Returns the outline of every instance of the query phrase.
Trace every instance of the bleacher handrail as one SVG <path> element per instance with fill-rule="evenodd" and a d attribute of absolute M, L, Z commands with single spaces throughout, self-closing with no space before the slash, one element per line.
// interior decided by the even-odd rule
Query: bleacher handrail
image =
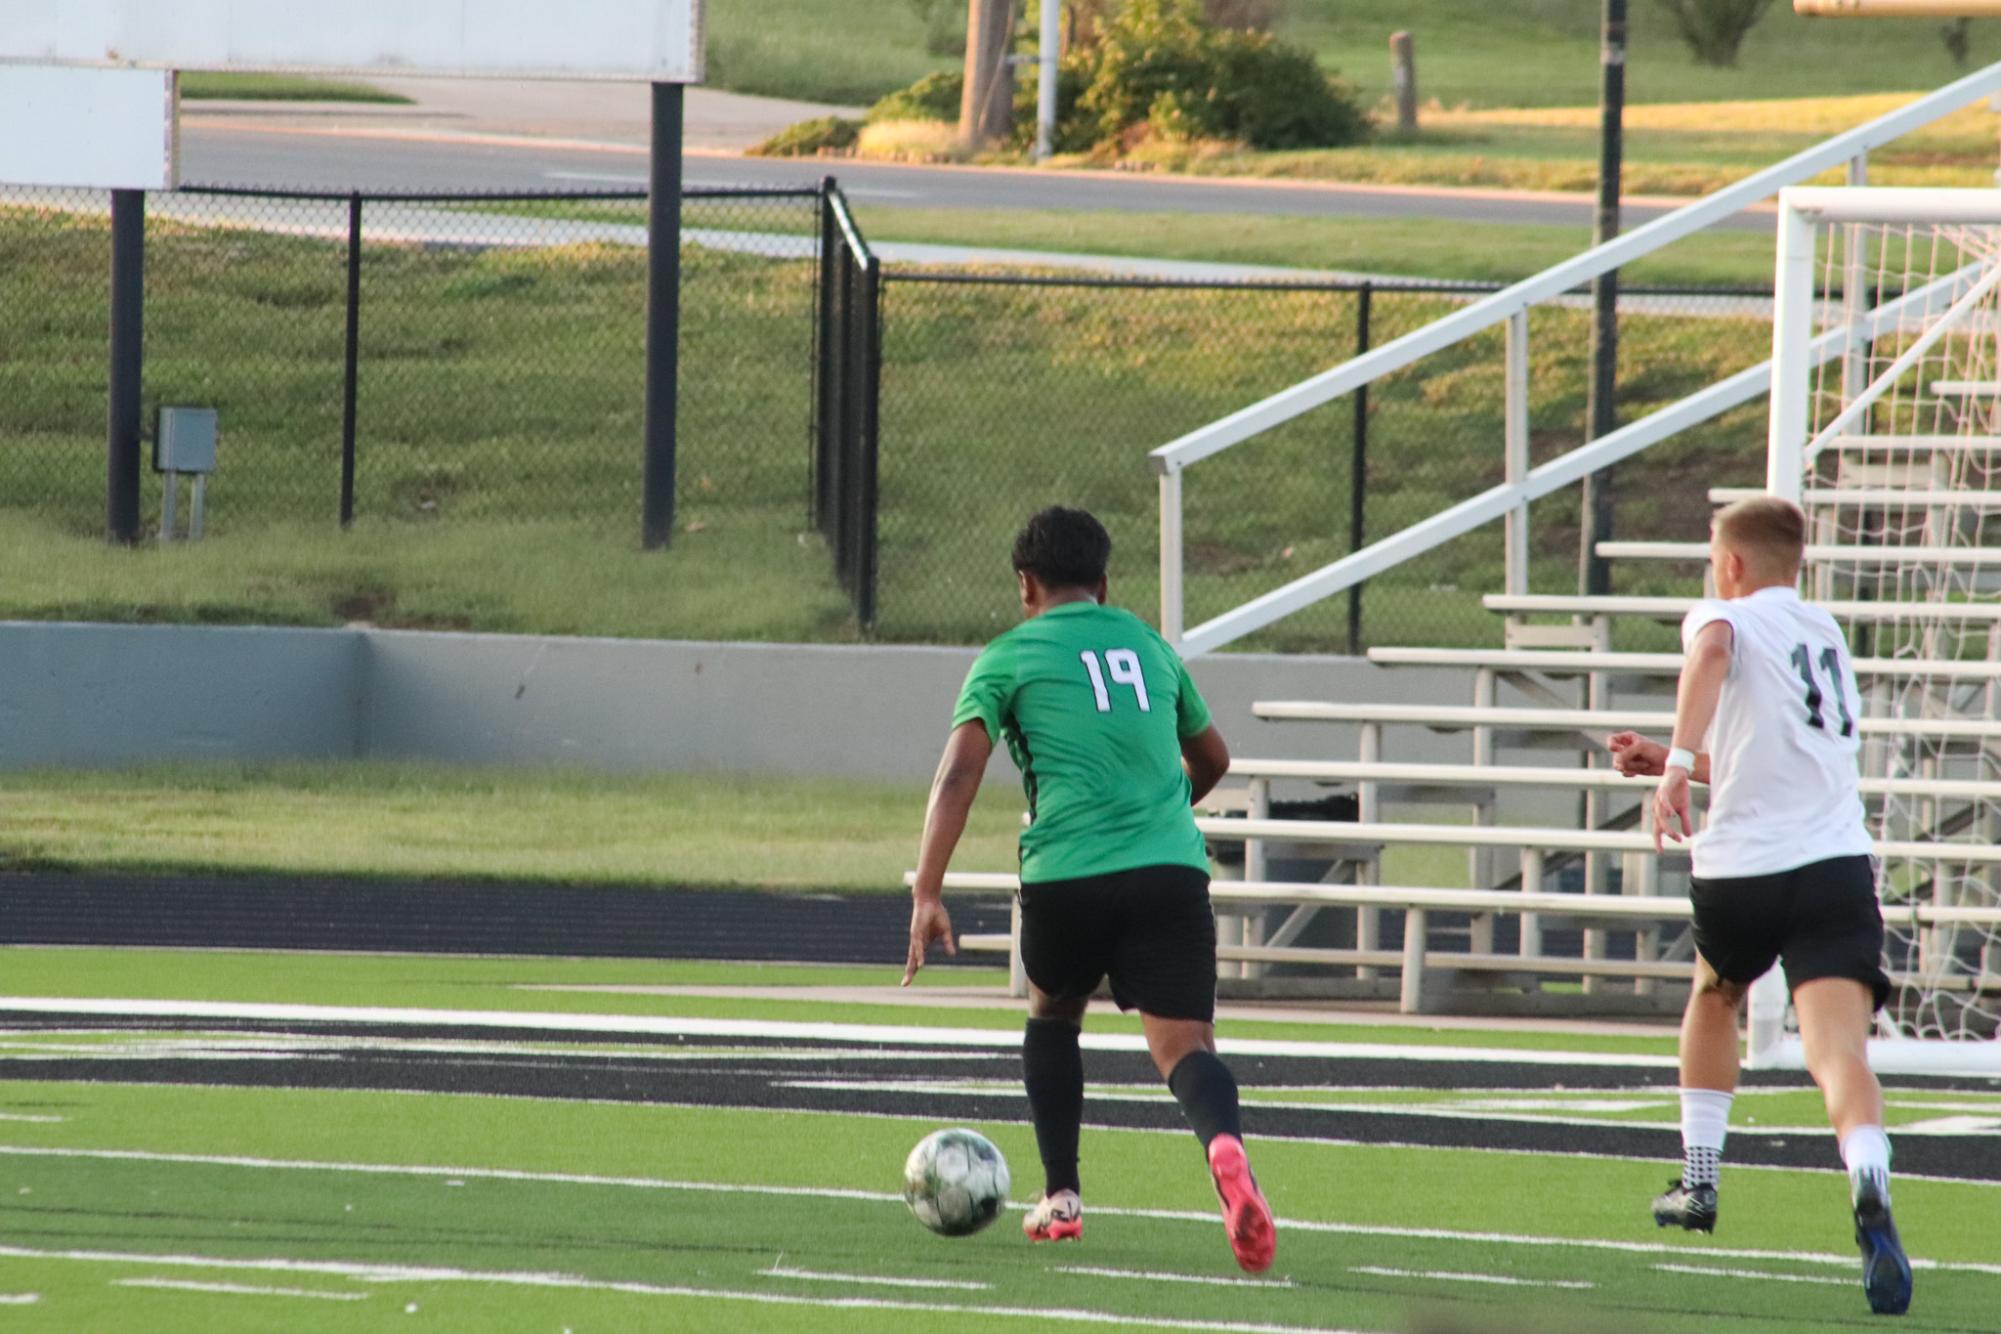
<path fill-rule="evenodd" d="M 1499 518 L 1507 518 L 1508 590 L 1526 592 L 1528 503 L 1601 471 L 1663 440 L 1770 392 L 1773 370 L 1771 361 L 1749 368 L 1534 469 L 1528 468 L 1528 310 L 1833 167 L 1865 162 L 1869 151 L 2001 90 L 1999 62 L 1534 276 L 1151 451 L 1160 491 L 1160 630 L 1187 657 L 1211 651 Z M 1505 482 L 1199 625 L 1184 626 L 1183 473 L 1188 467 L 1503 322 L 1507 327 L 1503 445 Z M 1853 337 L 1874 338 L 1908 308 L 1959 286 L 1975 265 L 1883 306 L 1854 326 L 1832 330 L 1811 342 L 1808 357 L 1816 365 L 1842 353 Z"/>
<path fill-rule="evenodd" d="M 1625 776 L 1606 768 L 1387 761 L 1321 761 L 1232 757 L 1229 776 L 1267 784 L 1272 780 L 1391 784 L 1414 788 L 1475 788 L 1513 787 L 1554 789 L 1598 789 L 1640 796 L 1651 795 L 1657 779 Z M 2001 801 L 2001 782 L 1957 779 L 1863 777 L 1858 783 L 1863 796 L 1905 795 Z"/>
<path fill-rule="evenodd" d="M 1844 164 L 2001 89 L 2001 63 L 1992 64 L 1915 101 L 1795 155 L 1700 200 L 1684 206 L 1440 319 L 1154 450 L 1150 456 L 1158 472 L 1175 472 L 1444 348 L 1500 324 L 1512 314 L 1562 294 L 1775 195 L 1779 190 Z"/>

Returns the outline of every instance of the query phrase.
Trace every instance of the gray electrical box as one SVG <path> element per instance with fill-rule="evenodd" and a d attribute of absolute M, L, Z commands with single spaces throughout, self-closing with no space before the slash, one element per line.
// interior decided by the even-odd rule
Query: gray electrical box
<path fill-rule="evenodd" d="M 214 409 L 164 406 L 159 409 L 155 442 L 154 469 L 167 473 L 209 474 L 215 471 L 217 446 L 217 414 Z"/>

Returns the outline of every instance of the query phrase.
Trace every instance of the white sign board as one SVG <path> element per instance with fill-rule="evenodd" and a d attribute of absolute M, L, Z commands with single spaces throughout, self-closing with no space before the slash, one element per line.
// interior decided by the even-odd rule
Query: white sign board
<path fill-rule="evenodd" d="M 176 184 L 176 127 L 174 75 L 160 70 L 68 68 L 0 65 L 0 184 L 146 190 L 172 189 Z"/>
<path fill-rule="evenodd" d="M 0 5 L 0 61 L 189 70 L 640 80 L 695 84 L 702 79 L 701 0 L 5 0 Z"/>

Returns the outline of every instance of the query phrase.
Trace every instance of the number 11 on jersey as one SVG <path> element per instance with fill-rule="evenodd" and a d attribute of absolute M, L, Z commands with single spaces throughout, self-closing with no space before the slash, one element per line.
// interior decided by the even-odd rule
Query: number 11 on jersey
<path fill-rule="evenodd" d="M 1108 672 L 1111 682 L 1131 687 L 1140 711 L 1150 713 L 1150 702 L 1138 655 L 1130 649 L 1113 649 L 1104 653 L 1102 667 L 1098 653 L 1084 650 L 1079 655 L 1088 672 L 1098 712 L 1107 713 L 1112 712 L 1112 703 L 1106 678 Z"/>

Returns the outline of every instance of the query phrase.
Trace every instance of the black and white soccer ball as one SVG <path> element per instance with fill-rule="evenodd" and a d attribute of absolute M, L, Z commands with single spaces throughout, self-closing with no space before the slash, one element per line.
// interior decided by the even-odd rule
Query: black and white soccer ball
<path fill-rule="evenodd" d="M 905 1163 L 904 1196 L 913 1214 L 929 1229 L 944 1236 L 968 1236 L 991 1224 L 1004 1209 L 1012 1186 L 1008 1166 L 999 1149 L 984 1136 L 968 1128 L 951 1128 L 929 1134 L 912 1149 Z"/>

